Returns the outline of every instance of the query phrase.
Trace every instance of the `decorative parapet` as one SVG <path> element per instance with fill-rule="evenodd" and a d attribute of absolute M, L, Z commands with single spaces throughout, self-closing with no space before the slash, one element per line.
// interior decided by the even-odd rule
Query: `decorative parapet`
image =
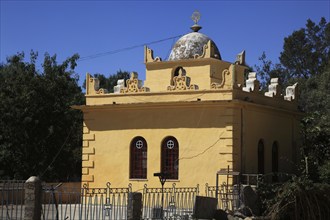
<path fill-rule="evenodd" d="M 237 87 L 238 91 L 237 94 L 237 98 L 245 101 L 262 104 L 278 107 L 289 108 L 287 109 L 296 110 L 297 106 L 297 102 L 295 102 L 298 94 L 298 83 L 287 87 L 285 96 L 282 94 L 282 90 L 279 84 L 279 78 L 271 78 L 270 83 L 268 86 L 268 91 L 264 93 L 264 94 L 260 92 L 260 84 L 256 77 L 256 72 L 250 72 L 246 81 L 246 86 L 240 89 L 243 92 L 239 92 L 240 88 Z M 288 103 L 287 101 L 291 102 L 293 103 Z M 267 97 L 273 98 L 271 99 Z"/>
<path fill-rule="evenodd" d="M 278 78 L 271 78 L 271 83 L 268 87 L 268 92 L 265 92 L 265 96 L 272 97 L 277 96 L 277 97 L 281 96 L 281 90 L 280 86 L 278 82 Z"/>
<path fill-rule="evenodd" d="M 284 100 L 291 101 L 295 100 L 295 99 L 298 94 L 298 83 L 293 84 L 295 85 L 289 86 L 286 88 L 286 95 L 284 96 Z"/>
<path fill-rule="evenodd" d="M 256 78 L 256 72 L 250 72 L 248 76 L 248 79 L 246 81 L 246 85 L 247 86 L 243 87 L 243 91 L 248 92 L 259 92 L 260 87 L 260 83 Z"/>
<path fill-rule="evenodd" d="M 173 76 L 173 80 L 174 86 L 171 85 L 167 87 L 167 90 L 169 91 L 180 90 L 178 91 L 187 90 L 197 90 L 199 89 L 197 85 L 191 84 L 190 86 L 190 77 L 186 76 L 186 74 L 185 70 L 181 67 L 178 72 L 179 75 L 174 77 Z"/>
<path fill-rule="evenodd" d="M 130 77 L 130 79 L 127 79 L 126 82 L 127 87 L 122 88 L 120 91 L 120 93 L 133 93 L 144 92 L 148 92 L 150 91 L 149 88 L 145 87 L 142 87 L 142 81 L 140 80 L 138 80 L 138 74 L 135 72 L 131 72 Z"/>
<path fill-rule="evenodd" d="M 108 90 L 101 88 L 99 88 L 99 79 L 95 78 L 92 78 L 90 74 L 88 72 L 86 75 L 86 95 L 91 95 L 104 94 L 108 93 Z"/>
<path fill-rule="evenodd" d="M 145 52 L 144 57 L 144 61 L 145 63 L 152 62 L 159 62 L 163 60 L 159 57 L 154 58 L 153 54 L 153 50 L 149 48 L 146 45 L 144 48 Z"/>

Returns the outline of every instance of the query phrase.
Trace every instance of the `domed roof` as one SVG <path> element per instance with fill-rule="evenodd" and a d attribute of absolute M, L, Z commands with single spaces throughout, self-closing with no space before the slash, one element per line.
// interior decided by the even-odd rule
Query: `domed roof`
<path fill-rule="evenodd" d="M 203 51 L 203 46 L 208 43 L 209 40 L 211 40 L 211 44 L 213 44 L 214 50 L 214 58 L 221 59 L 220 53 L 215 43 L 207 36 L 203 34 L 197 32 L 198 30 L 197 31 L 187 34 L 183 36 L 175 43 L 174 47 L 173 47 L 168 60 L 170 61 L 188 59 L 194 58 L 195 54 L 202 55 Z"/>

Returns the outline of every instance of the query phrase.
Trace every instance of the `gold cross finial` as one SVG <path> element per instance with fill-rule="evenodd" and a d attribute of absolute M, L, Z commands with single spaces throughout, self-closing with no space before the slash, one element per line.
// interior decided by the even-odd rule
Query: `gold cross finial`
<path fill-rule="evenodd" d="M 200 19 L 200 12 L 196 10 L 195 10 L 192 15 L 191 17 L 195 24 L 197 24 Z"/>

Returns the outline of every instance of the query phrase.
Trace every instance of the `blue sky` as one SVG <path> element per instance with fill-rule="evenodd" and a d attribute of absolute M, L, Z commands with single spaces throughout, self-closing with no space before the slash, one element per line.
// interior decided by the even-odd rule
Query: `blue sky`
<path fill-rule="evenodd" d="M 308 18 L 318 22 L 322 16 L 330 21 L 330 1 L 326 0 L 318 1 L 196 1 L 49 1 L 7 1 L 1 0 L 0 17 L 0 62 L 5 62 L 7 56 L 23 51 L 28 55 L 31 49 L 39 52 L 39 61 L 43 61 L 43 54 L 47 51 L 50 55 L 57 54 L 59 63 L 76 52 L 83 57 L 130 47 L 189 33 L 192 24 L 191 15 L 196 9 L 202 14 L 199 23 L 203 28 L 200 32 L 206 34 L 217 44 L 223 60 L 234 62 L 237 53 L 246 50 L 246 60 L 249 65 L 259 64 L 258 58 L 264 50 L 268 57 L 275 62 L 277 61 L 283 46 L 283 39 L 294 31 L 304 27 Z M 87 59 L 79 61 L 76 70 L 80 77 L 80 83 L 84 80 L 86 72 L 93 73 L 114 74 L 117 70 L 138 71 L 140 79 L 145 79 L 145 67 L 143 63 L 144 54 L 143 47 L 137 47 L 133 49 L 98 57 L 94 59 Z M 175 40 L 168 40 L 148 46 L 154 50 L 154 55 L 166 59 Z"/>

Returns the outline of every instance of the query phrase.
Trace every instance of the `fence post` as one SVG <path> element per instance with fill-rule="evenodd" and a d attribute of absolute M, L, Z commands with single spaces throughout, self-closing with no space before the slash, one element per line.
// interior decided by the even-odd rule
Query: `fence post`
<path fill-rule="evenodd" d="M 142 193 L 134 192 L 130 192 L 128 196 L 128 200 L 127 215 L 127 219 L 130 220 L 138 220 L 142 219 Z"/>
<path fill-rule="evenodd" d="M 24 220 L 40 220 L 41 218 L 41 192 L 42 194 L 41 182 L 39 178 L 35 176 L 31 176 L 25 183 L 25 205 Z"/>

